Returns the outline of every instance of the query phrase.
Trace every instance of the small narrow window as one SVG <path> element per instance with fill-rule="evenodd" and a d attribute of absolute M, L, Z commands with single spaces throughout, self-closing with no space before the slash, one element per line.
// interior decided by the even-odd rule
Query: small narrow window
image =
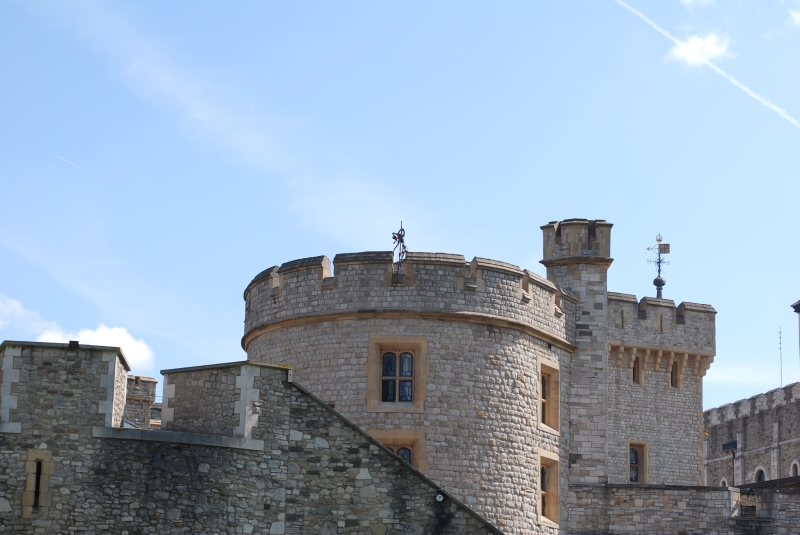
<path fill-rule="evenodd" d="M 764 471 L 759 469 L 756 473 L 756 482 L 763 482 L 766 480 L 766 476 Z"/>
<path fill-rule="evenodd" d="M 541 373 L 541 422 L 544 424 L 548 424 L 549 420 L 547 415 L 548 411 L 548 384 L 550 379 L 549 374 Z"/>
<path fill-rule="evenodd" d="M 33 510 L 38 511 L 40 504 L 41 487 L 42 469 L 42 462 L 37 460 L 36 464 L 35 481 L 33 501 Z"/>
<path fill-rule="evenodd" d="M 723 478 L 720 483 L 720 486 L 723 487 L 728 487 L 728 485 L 727 480 Z"/>
<path fill-rule="evenodd" d="M 663 332 L 663 316 L 660 315 L 659 318 L 659 322 L 660 332 L 664 333 Z"/>
<path fill-rule="evenodd" d="M 629 481 L 632 483 L 647 483 L 646 450 L 646 446 L 643 444 L 629 444 Z"/>
<path fill-rule="evenodd" d="M 638 448 L 632 447 L 630 449 L 630 482 L 634 483 L 639 482 L 640 454 Z"/>
<path fill-rule="evenodd" d="M 641 371 L 641 357 L 636 357 L 634 358 L 632 374 L 633 375 L 632 379 L 634 383 L 638 384 L 642 384 Z"/>
<path fill-rule="evenodd" d="M 799 475 L 800 475 L 797 462 L 794 462 L 791 469 L 791 475 L 792 477 L 796 477 Z"/>
<path fill-rule="evenodd" d="M 670 386 L 674 388 L 678 388 L 679 384 L 678 385 L 679 373 L 679 367 L 677 362 L 673 362 L 672 364 L 670 376 Z"/>
<path fill-rule="evenodd" d="M 540 517 L 556 524 L 559 522 L 559 480 L 558 459 L 558 455 L 548 452 L 540 451 L 540 474 L 539 489 Z"/>
<path fill-rule="evenodd" d="M 624 320 L 624 312 L 622 309 L 620 312 L 620 327 L 624 328 L 625 325 Z"/>
<path fill-rule="evenodd" d="M 541 499 L 541 508 L 544 516 L 547 516 L 547 512 L 548 510 L 547 505 L 548 491 L 547 493 L 548 485 L 548 469 L 542 465 L 541 469 L 540 478 L 541 493 L 540 491 Z"/>

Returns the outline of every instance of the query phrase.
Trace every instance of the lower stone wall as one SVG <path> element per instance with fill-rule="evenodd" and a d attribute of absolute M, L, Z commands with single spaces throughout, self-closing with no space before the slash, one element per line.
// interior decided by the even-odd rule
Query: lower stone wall
<path fill-rule="evenodd" d="M 579 485 L 571 484 L 567 494 L 570 509 L 565 530 L 571 535 L 590 535 L 609 534 L 644 535 L 656 533 L 680 534 L 726 535 L 738 533 L 731 519 L 733 514 L 738 512 L 738 491 L 732 488 L 626 484 L 614 485 Z"/>
<path fill-rule="evenodd" d="M 448 494 L 302 388 L 288 381 L 287 370 L 263 367 L 257 383 L 268 410 L 261 411 L 252 433 L 254 439 L 161 430 L 118 429 L 83 422 L 85 412 L 63 414 L 56 429 L 23 427 L 22 433 L 0 433 L 0 533 L 26 534 L 79 532 L 88 535 L 124 534 L 131 535 L 188 533 L 297 535 L 306 534 L 399 535 L 500 533 Z M 186 387 L 201 388 L 204 373 L 190 372 L 198 384 L 182 383 Z M 52 405 L 52 395 L 45 389 L 40 396 L 42 405 Z M 223 375 L 212 369 L 204 371 L 207 378 L 216 378 Z M 40 477 L 41 485 L 31 484 Z M 89 423 L 102 423 L 99 417 Z"/>

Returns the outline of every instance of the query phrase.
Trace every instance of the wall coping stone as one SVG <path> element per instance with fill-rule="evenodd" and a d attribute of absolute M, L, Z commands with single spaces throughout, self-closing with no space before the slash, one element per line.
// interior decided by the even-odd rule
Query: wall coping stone
<path fill-rule="evenodd" d="M 266 364 L 245 360 L 243 361 L 237 361 L 226 363 L 213 364 L 179 368 L 167 369 L 160 372 L 163 375 L 175 373 L 204 370 L 208 369 L 234 367 L 246 366 L 249 365 L 267 368 L 285 370 L 291 370 L 291 367 L 286 365 Z"/>
<path fill-rule="evenodd" d="M 474 257 L 473 262 L 477 268 L 490 271 L 494 271 L 516 275 L 521 277 L 523 273 L 522 269 L 518 266 L 508 263 L 491 259 L 479 257 Z"/>
<path fill-rule="evenodd" d="M 76 348 L 70 348 L 68 343 L 33 342 L 27 341 L 21 341 L 5 340 L 0 345 L 0 351 L 7 347 L 19 346 L 28 348 L 35 347 L 49 348 L 76 351 Z M 117 353 L 127 373 L 131 369 L 120 347 L 80 344 L 77 350 L 100 351 L 113 351 Z"/>
<path fill-rule="evenodd" d="M 610 489 L 614 488 L 627 489 L 625 488 L 640 489 L 667 490 L 676 490 L 707 491 L 720 490 L 722 491 L 731 489 L 730 487 L 710 486 L 688 485 L 671 485 L 657 484 L 635 483 L 595 483 L 569 482 L 569 487 L 609 488 Z"/>
<path fill-rule="evenodd" d="M 246 438 L 183 432 L 162 430 L 132 429 L 115 428 L 100 426 L 92 426 L 92 437 L 99 438 L 163 442 L 241 449 L 256 451 L 264 451 L 264 441 Z"/>
<path fill-rule="evenodd" d="M 607 296 L 608 300 L 620 301 L 629 302 L 636 304 L 639 302 L 635 294 L 628 294 L 613 292 L 608 291 Z"/>
<path fill-rule="evenodd" d="M 324 267 L 327 262 L 328 267 L 331 261 L 324 255 L 321 256 L 311 257 L 290 261 L 282 264 L 277 272 L 282 274 L 291 271 L 315 267 Z"/>
<path fill-rule="evenodd" d="M 443 253 L 419 252 L 408 252 L 406 256 L 406 260 L 411 263 L 430 264 L 452 265 L 456 266 L 463 267 L 466 261 L 464 255 Z"/>
<path fill-rule="evenodd" d="M 366 251 L 368 252 L 348 253 L 341 253 L 334 256 L 334 265 L 357 264 L 380 263 L 380 264 L 393 263 L 394 256 L 392 251 Z"/>

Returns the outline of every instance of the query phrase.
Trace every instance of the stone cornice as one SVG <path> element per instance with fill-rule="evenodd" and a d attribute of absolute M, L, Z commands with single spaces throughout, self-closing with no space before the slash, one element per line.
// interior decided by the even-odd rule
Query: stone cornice
<path fill-rule="evenodd" d="M 472 312 L 443 312 L 423 310 L 390 310 L 369 309 L 343 312 L 296 316 L 283 319 L 257 327 L 246 333 L 242 339 L 242 347 L 246 351 L 253 340 L 265 334 L 296 326 L 330 321 L 380 319 L 418 319 L 487 325 L 519 331 L 564 350 L 572 353 L 576 351 L 577 347 L 565 339 L 547 332 L 527 323 L 494 315 Z"/>
<path fill-rule="evenodd" d="M 568 256 L 541 260 L 540 263 L 548 267 L 571 264 L 598 264 L 608 268 L 612 263 L 614 258 L 607 257 L 575 255 L 573 256 Z"/>

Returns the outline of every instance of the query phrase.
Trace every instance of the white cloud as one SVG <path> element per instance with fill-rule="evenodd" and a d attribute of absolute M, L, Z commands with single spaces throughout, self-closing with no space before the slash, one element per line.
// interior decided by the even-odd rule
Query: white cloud
<path fill-rule="evenodd" d="M 692 36 L 686 41 L 679 41 L 670 51 L 667 57 L 671 59 L 684 62 L 691 65 L 703 65 L 715 59 L 728 55 L 728 50 L 729 42 L 727 38 L 721 38 L 717 35 L 713 33 L 704 37 L 696 36 Z"/>
<path fill-rule="evenodd" d="M 26 309 L 20 301 L 12 299 L 0 293 L 0 330 L 12 329 L 17 332 L 25 334 L 35 334 L 43 332 L 50 329 L 59 327 L 56 323 L 44 320 L 37 312 Z"/>
<path fill-rule="evenodd" d="M 0 331 L 8 331 L 22 335 L 15 338 L 26 338 L 31 335 L 41 342 L 48 342 L 65 343 L 71 340 L 76 340 L 88 345 L 98 345 L 120 347 L 132 369 L 146 371 L 152 370 L 154 363 L 154 355 L 152 350 L 144 340 L 134 338 L 124 327 L 111 327 L 101 324 L 95 329 L 81 329 L 76 332 L 68 332 L 55 322 L 44 320 L 39 313 L 25 308 L 21 302 L 0 294 Z"/>
<path fill-rule="evenodd" d="M 714 0 L 680 0 L 683 5 L 689 9 L 693 9 L 696 7 L 712 5 L 714 4 Z"/>
<path fill-rule="evenodd" d="M 791 20 L 795 26 L 800 27 L 800 11 L 790 11 Z"/>

